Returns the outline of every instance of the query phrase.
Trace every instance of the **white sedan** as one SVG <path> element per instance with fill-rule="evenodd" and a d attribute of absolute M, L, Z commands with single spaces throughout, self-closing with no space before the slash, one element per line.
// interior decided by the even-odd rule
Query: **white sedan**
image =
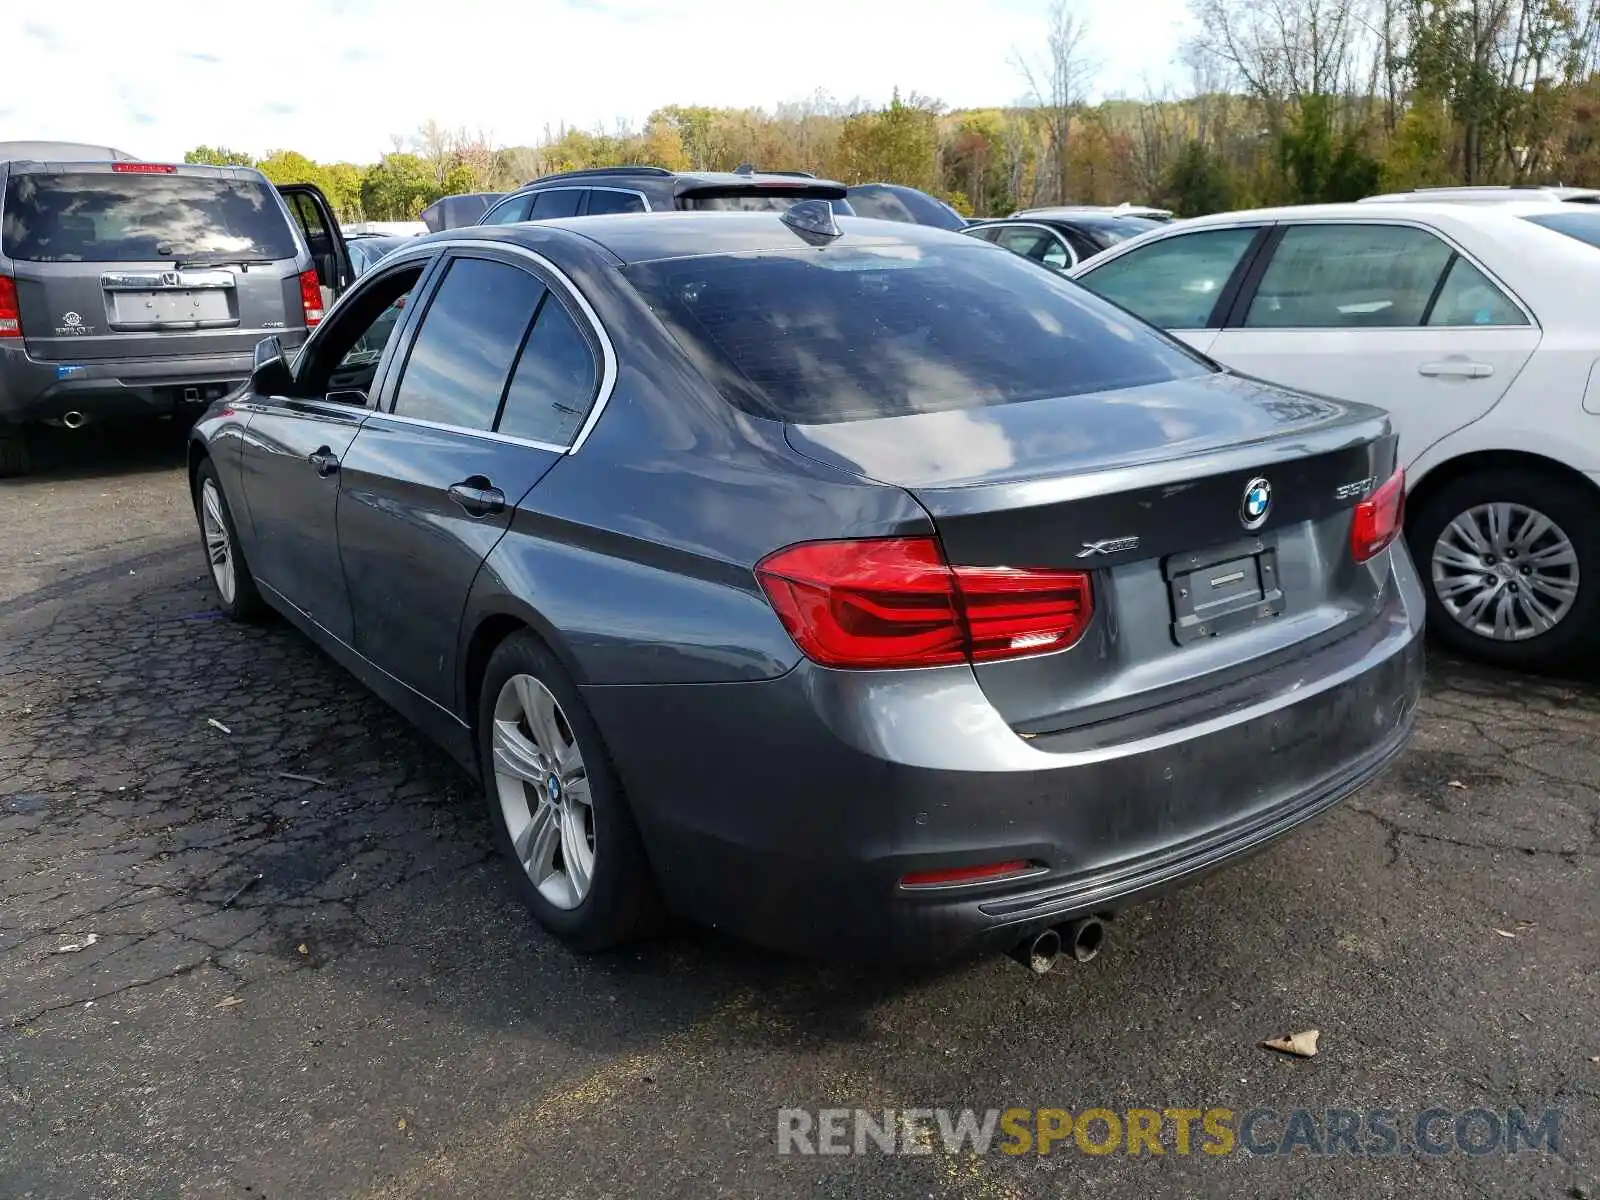
<path fill-rule="evenodd" d="M 1458 648 L 1504 665 L 1559 666 L 1600 648 L 1600 209 L 1541 201 L 1490 205 L 1426 203 L 1307 206 L 1214 215 L 1167 226 L 1116 246 L 1069 272 L 1078 281 L 1238 372 L 1323 394 L 1381 405 L 1391 411 L 1408 475 L 1407 541 L 1430 585 L 1430 622 L 1439 635 Z"/>

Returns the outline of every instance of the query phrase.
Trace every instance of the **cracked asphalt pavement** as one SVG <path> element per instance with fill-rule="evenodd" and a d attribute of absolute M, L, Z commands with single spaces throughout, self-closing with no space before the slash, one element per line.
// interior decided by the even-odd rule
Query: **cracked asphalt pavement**
<path fill-rule="evenodd" d="M 1005 958 L 912 975 L 794 962 L 691 929 L 610 958 L 575 958 L 536 928 L 492 856 L 481 798 L 450 762 L 283 623 L 247 629 L 216 619 L 173 432 L 98 434 L 51 444 L 37 476 L 0 483 L 0 1197 L 173 1197 L 728 1196 L 1600 1196 L 1600 687 L 1487 672 L 1434 655 L 1415 743 L 1382 779 L 1270 852 L 1121 918 L 1099 960 L 1036 980 Z M 1379 1158 L 1083 1154 L 1068 1144 L 1049 1155 L 799 1156 L 776 1153 L 778 1108 L 1224 1108 L 1422 1110 L 1430 1106 L 1561 1111 L 1558 1151 Z M 1319 1055 L 1300 1061 L 1258 1048 L 1263 1037 L 1320 1028 Z"/>

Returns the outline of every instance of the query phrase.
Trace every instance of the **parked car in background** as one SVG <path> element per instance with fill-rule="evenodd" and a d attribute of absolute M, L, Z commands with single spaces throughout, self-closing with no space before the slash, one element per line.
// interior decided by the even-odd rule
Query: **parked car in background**
<path fill-rule="evenodd" d="M 1375 195 L 1364 198 L 1361 203 L 1406 202 L 1435 203 L 1445 201 L 1456 203 L 1504 203 L 1546 200 L 1567 203 L 1600 204 L 1600 189 L 1553 186 L 1450 186 L 1422 188 L 1404 192 Z"/>
<path fill-rule="evenodd" d="M 28 427 L 41 421 L 73 428 L 102 418 L 196 416 L 209 401 L 236 388 L 249 374 L 255 344 L 269 333 L 296 347 L 316 325 L 349 274 L 326 200 L 314 187 L 274 187 L 255 169 L 149 163 L 125 157 L 94 160 L 101 148 L 31 144 L 9 155 L 45 153 L 47 157 L 0 159 L 0 476 L 28 470 Z M 304 214 L 321 236 L 297 236 L 291 212 Z"/>
<path fill-rule="evenodd" d="M 427 231 L 436 232 L 478 224 L 488 210 L 507 194 L 500 192 L 487 192 L 446 196 L 428 206 L 419 216 Z"/>
<path fill-rule="evenodd" d="M 841 218 L 820 200 L 777 214 L 588 215 L 415 238 L 362 277 L 293 361 L 269 338 L 250 384 L 196 425 L 189 466 L 203 543 L 222 609 L 242 619 L 270 604 L 479 774 L 497 842 L 537 919 L 572 946 L 594 951 L 642 933 L 669 909 L 766 944 L 830 957 L 935 958 L 993 946 L 1045 964 L 1063 939 L 1085 957 L 1098 947 L 1100 915 L 1276 840 L 1360 787 L 1406 743 L 1421 682 L 1422 589 L 1397 537 L 1402 487 L 1389 420 L 1378 410 L 1236 378 L 1067 280 L 968 238 L 918 225 Z M 351 364 L 350 351 L 399 300 L 404 312 L 379 358 Z"/>
<path fill-rule="evenodd" d="M 411 237 L 368 235 L 347 236 L 347 246 L 353 277 L 359 277 L 391 251 L 409 242 Z"/>
<path fill-rule="evenodd" d="M 1080 205 L 1062 205 L 1016 210 L 1011 217 L 1026 217 L 1046 215 L 1064 215 L 1076 213 L 1107 213 L 1124 216 L 1137 217 L 1160 223 L 1167 223 L 1174 220 L 1174 213 L 1168 210 L 1147 206 L 1124 203 L 1114 206 Z"/>
<path fill-rule="evenodd" d="M 419 236 L 430 232 L 427 224 L 420 221 L 362 221 L 343 224 L 341 228 L 346 237 L 371 236 L 403 237 Z"/>
<path fill-rule="evenodd" d="M 519 189 L 483 216 L 482 225 L 506 224 L 568 216 L 680 210 L 717 211 L 781 211 L 801 199 L 846 200 L 845 186 L 797 172 L 759 172 L 744 168 L 731 172 L 675 172 L 652 166 L 623 166 L 572 171 L 542 177 Z"/>
<path fill-rule="evenodd" d="M 135 156 L 113 147 L 72 142 L 46 141 L 0 141 L 0 163 L 17 161 L 84 162 L 137 161 Z"/>
<path fill-rule="evenodd" d="M 1109 209 L 1042 210 L 1036 215 L 975 221 L 963 232 L 1059 270 L 1067 270 L 1108 248 L 1128 239 L 1161 227 L 1160 223 L 1144 217 L 1125 214 Z"/>
<path fill-rule="evenodd" d="M 1393 415 L 1408 473 L 1408 540 L 1428 582 L 1432 627 L 1456 648 L 1508 666 L 1562 666 L 1600 646 L 1600 325 L 1593 297 L 1600 296 L 1600 212 L 1578 205 L 1544 201 L 1494 204 L 1345 204 L 1232 213 L 1198 218 L 1115 247 L 1078 268 L 1077 281 L 1242 373 L 1322 393 L 1384 405 Z"/>
<path fill-rule="evenodd" d="M 960 231 L 967 227 L 969 221 L 948 204 L 918 189 L 896 184 L 870 183 L 849 186 L 845 201 L 848 205 L 847 215 L 920 224 L 952 231 Z"/>

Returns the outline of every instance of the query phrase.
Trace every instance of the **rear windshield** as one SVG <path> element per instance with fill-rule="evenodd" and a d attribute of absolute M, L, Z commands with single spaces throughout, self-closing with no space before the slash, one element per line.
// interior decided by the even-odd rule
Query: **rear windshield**
<path fill-rule="evenodd" d="M 820 193 L 801 188 L 788 189 L 690 192 L 678 197 L 678 207 L 683 210 L 756 212 L 785 212 L 800 200 L 810 198 L 830 198 L 837 195 L 836 190 Z"/>
<path fill-rule="evenodd" d="M 1594 247 L 1600 248 L 1600 212 L 1575 211 L 1524 217 L 1529 222 L 1547 228 Z"/>
<path fill-rule="evenodd" d="M 0 214 L 0 251 L 13 258 L 38 262 L 122 262 L 179 259 L 281 260 L 297 257 L 296 243 L 274 191 L 259 181 L 180 175 L 88 172 L 14 175 L 7 185 Z"/>
<path fill-rule="evenodd" d="M 833 246 L 742 255 L 718 255 L 643 263 L 624 269 L 628 278 L 702 369 L 734 405 L 758 414 L 805 425 L 1007 404 L 1048 397 L 1133 387 L 1212 372 L 1211 364 L 1052 271 L 1009 252 L 961 239 L 958 245 Z"/>

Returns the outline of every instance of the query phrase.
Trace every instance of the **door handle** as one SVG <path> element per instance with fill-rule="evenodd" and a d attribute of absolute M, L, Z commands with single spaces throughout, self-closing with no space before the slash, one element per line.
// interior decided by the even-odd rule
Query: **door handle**
<path fill-rule="evenodd" d="M 320 477 L 327 477 L 337 472 L 339 468 L 339 457 L 327 446 L 323 446 L 308 455 L 308 462 L 313 465 Z"/>
<path fill-rule="evenodd" d="M 1429 362 L 1420 365 L 1418 370 L 1421 375 L 1429 377 L 1486 378 L 1493 375 L 1493 366 L 1487 363 L 1458 359 L 1450 359 L 1445 361 Z"/>
<path fill-rule="evenodd" d="M 447 489 L 447 493 L 453 501 L 471 516 L 480 517 L 502 512 L 505 506 L 505 495 L 491 484 L 489 480 L 481 476 L 475 476 L 452 485 Z"/>

